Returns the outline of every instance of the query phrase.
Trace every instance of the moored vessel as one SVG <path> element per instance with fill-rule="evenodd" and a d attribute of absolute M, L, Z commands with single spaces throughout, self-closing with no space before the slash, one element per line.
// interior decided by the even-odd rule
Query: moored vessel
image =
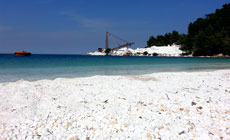
<path fill-rule="evenodd" d="M 130 56 L 130 54 L 129 53 L 125 53 L 125 54 L 122 55 L 124 56 Z"/>
<path fill-rule="evenodd" d="M 17 56 L 31 56 L 31 53 L 29 52 L 23 51 L 21 52 L 15 52 L 14 55 Z"/>

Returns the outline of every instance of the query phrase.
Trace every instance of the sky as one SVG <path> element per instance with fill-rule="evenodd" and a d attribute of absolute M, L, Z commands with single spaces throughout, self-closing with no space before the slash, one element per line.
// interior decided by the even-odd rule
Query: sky
<path fill-rule="evenodd" d="M 84 54 L 87 52 L 95 51 L 99 48 L 104 48 L 105 44 L 105 32 L 107 31 L 121 38 L 130 42 L 136 42 L 131 48 L 146 47 L 146 42 L 150 36 L 162 35 L 173 30 L 175 30 L 181 33 L 187 33 L 188 24 L 195 21 L 198 17 L 203 17 L 207 14 L 215 12 L 216 9 L 220 9 L 223 4 L 230 2 L 229 0 L 0 0 L 0 53 L 12 53 L 25 50 L 35 54 Z M 108 41 L 111 48 L 116 47 L 116 44 L 111 40 Z"/>

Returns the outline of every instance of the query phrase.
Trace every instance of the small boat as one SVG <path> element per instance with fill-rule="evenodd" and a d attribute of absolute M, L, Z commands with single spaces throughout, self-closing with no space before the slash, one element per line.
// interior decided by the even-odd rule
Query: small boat
<path fill-rule="evenodd" d="M 122 55 L 124 56 L 130 56 L 130 54 L 128 53 L 124 54 Z"/>
<path fill-rule="evenodd" d="M 130 52 L 126 52 L 128 53 L 123 54 L 123 56 L 132 56 L 132 53 Z"/>
<path fill-rule="evenodd" d="M 21 52 L 15 52 L 14 55 L 17 56 L 31 56 L 31 53 L 29 52 L 23 51 Z"/>

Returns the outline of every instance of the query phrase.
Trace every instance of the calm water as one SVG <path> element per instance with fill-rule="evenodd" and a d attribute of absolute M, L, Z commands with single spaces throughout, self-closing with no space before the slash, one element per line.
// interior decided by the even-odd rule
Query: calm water
<path fill-rule="evenodd" d="M 62 77 L 68 78 L 75 77 L 81 77 L 97 75 L 128 75 L 147 74 L 157 72 L 185 71 L 197 71 L 206 70 L 225 69 L 230 68 L 230 58 L 194 58 L 172 57 L 127 57 L 95 56 L 69 55 L 33 55 L 29 57 L 16 57 L 12 55 L 6 54 L 0 54 L 0 82 L 16 81 L 21 79 L 28 80 L 51 79 Z"/>

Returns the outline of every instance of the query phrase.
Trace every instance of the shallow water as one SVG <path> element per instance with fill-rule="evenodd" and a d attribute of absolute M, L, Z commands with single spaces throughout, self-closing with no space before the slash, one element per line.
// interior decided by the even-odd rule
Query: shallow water
<path fill-rule="evenodd" d="M 33 55 L 29 57 L 16 57 L 11 54 L 0 54 L 0 82 L 5 82 L 21 80 L 21 79 L 30 81 L 44 79 L 66 78 L 91 76 L 98 75 L 129 75 L 148 74 L 156 72 L 189 71 L 217 70 L 218 69 L 230 69 L 230 58 L 202 58 L 180 57 L 130 57 L 108 56 L 95 56 L 73 55 Z"/>

